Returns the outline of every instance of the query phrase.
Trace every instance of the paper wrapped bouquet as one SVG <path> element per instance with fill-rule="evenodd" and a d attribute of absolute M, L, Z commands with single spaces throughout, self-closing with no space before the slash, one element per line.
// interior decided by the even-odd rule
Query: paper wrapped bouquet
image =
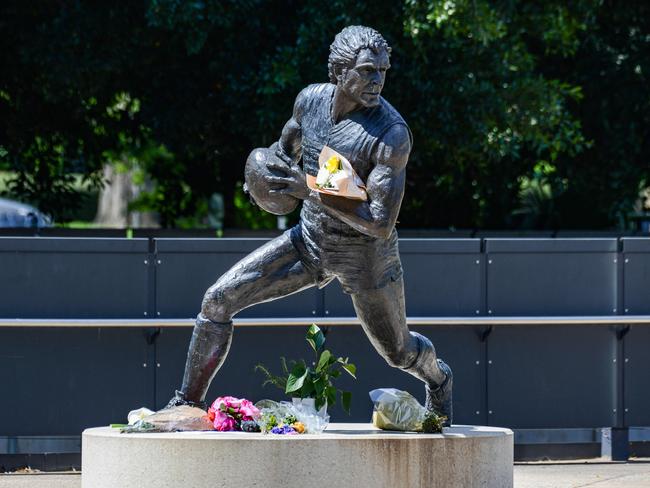
<path fill-rule="evenodd" d="M 354 170 L 348 160 L 340 154 L 327 146 L 324 146 L 319 156 L 319 171 L 317 177 L 308 176 L 307 181 L 308 186 L 313 190 L 323 193 L 358 200 L 367 201 L 367 195 L 364 183 Z"/>

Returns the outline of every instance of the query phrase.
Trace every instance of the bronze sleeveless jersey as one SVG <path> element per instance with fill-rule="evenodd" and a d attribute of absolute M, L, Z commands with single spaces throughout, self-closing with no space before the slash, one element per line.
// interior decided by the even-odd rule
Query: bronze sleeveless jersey
<path fill-rule="evenodd" d="M 289 233 L 305 267 L 313 273 L 319 287 L 324 286 L 337 276 L 345 292 L 354 293 L 361 290 L 382 288 L 391 280 L 396 280 L 403 274 L 399 257 L 397 232 L 394 228 L 388 239 L 377 238 L 361 233 L 340 220 L 317 202 L 310 200 L 304 200 L 299 223 Z M 378 106 L 352 112 L 336 124 L 331 120 L 331 109 L 335 85 L 328 83 L 311 85 L 303 90 L 296 101 L 302 135 L 302 162 L 304 172 L 315 176 L 318 172 L 318 157 L 324 145 L 331 147 L 348 159 L 361 179 L 366 181 L 375 164 L 378 145 L 382 137 L 391 126 L 398 124 L 408 127 L 397 111 L 382 97 Z"/>

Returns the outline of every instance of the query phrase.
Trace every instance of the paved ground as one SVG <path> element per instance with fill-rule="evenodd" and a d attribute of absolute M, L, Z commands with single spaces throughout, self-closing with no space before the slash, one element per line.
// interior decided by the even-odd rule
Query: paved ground
<path fill-rule="evenodd" d="M 45 474 L 0 474 L 0 488 L 81 488 L 81 477 L 78 473 L 74 474 L 53 474 L 47 473 Z"/>
<path fill-rule="evenodd" d="M 594 488 L 650 488 L 650 460 L 625 463 L 599 463 L 595 462 L 581 463 L 563 463 L 559 464 L 543 463 L 520 464 L 515 466 L 514 470 L 515 488 L 581 488 L 585 487 Z M 0 488 L 81 488 L 81 478 L 78 474 L 0 474 Z"/>
<path fill-rule="evenodd" d="M 516 465 L 514 471 L 515 488 L 580 488 L 584 487 L 603 488 L 650 488 L 650 460 L 644 460 L 625 463 L 600 463 L 596 462 L 578 463 L 536 463 Z"/>

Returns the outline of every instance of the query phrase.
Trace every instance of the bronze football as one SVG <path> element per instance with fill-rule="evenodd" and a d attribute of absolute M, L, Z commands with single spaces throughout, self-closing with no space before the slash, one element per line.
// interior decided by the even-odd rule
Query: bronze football
<path fill-rule="evenodd" d="M 259 207 L 271 213 L 277 215 L 284 215 L 290 213 L 298 206 L 299 200 L 291 195 L 277 194 L 270 194 L 269 190 L 281 189 L 284 185 L 278 185 L 268 181 L 268 176 L 286 176 L 286 174 L 274 169 L 269 168 L 267 164 L 272 161 L 287 165 L 275 153 L 273 145 L 271 148 L 257 148 L 252 151 L 247 159 L 245 169 L 245 177 L 246 185 L 250 194 Z"/>

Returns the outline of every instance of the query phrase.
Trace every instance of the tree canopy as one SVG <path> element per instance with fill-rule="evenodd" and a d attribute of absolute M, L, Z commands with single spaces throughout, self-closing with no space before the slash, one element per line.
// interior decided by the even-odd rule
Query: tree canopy
<path fill-rule="evenodd" d="M 250 208 L 237 190 L 249 151 L 276 141 L 299 90 L 307 84 L 327 81 L 328 46 L 344 25 L 363 24 L 379 29 L 393 49 L 384 95 L 408 121 L 415 139 L 407 174 L 407 190 L 399 220 L 402 227 L 507 228 L 605 228 L 621 224 L 643 188 L 650 185 L 649 141 L 650 93 L 650 6 L 639 0 L 621 3 L 603 0 L 549 1 L 499 0 L 349 1 L 200 0 L 147 0 L 139 2 L 24 2 L 9 0 L 0 5 L 0 168 L 10 171 L 9 195 L 28 201 L 64 221 L 81 201 L 74 185 L 76 174 L 92 185 L 101 185 L 101 166 L 110 160 L 132 161 L 155 183 L 137 204 L 158 211 L 165 226 L 202 220 L 213 192 L 224 194 L 226 225 L 264 225 L 273 222 L 260 211 Z"/>

